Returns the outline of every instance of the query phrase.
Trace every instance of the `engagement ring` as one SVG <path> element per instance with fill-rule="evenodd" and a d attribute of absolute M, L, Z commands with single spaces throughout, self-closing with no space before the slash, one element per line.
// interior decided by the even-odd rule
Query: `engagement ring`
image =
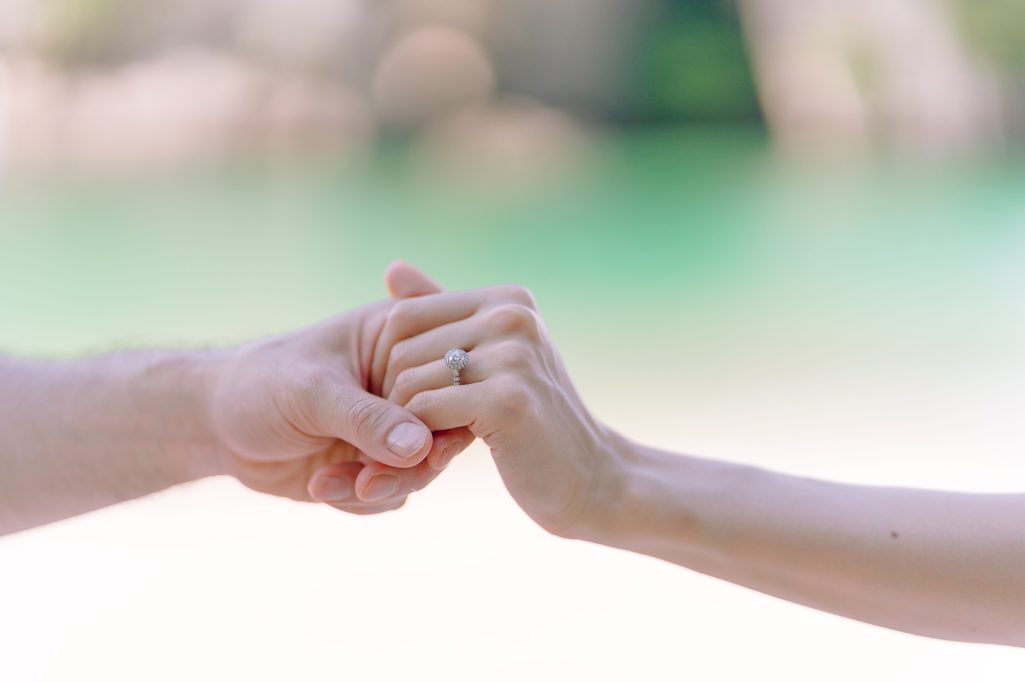
<path fill-rule="evenodd" d="M 465 351 L 459 348 L 450 350 L 445 354 L 444 359 L 445 364 L 453 371 L 453 385 L 456 386 L 460 385 L 460 371 L 468 365 L 470 359 L 469 354 Z"/>

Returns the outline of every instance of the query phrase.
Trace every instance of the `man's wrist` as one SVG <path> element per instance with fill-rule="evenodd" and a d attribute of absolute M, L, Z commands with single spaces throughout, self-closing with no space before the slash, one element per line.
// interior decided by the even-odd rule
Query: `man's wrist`
<path fill-rule="evenodd" d="M 189 480 L 227 474 L 226 462 L 227 448 L 217 431 L 214 420 L 214 402 L 221 371 L 230 351 L 217 349 L 190 351 L 178 360 L 177 374 L 181 382 L 181 393 L 173 392 L 180 402 L 176 412 L 182 416 L 188 438 L 181 442 L 180 462 L 183 466 L 183 475 Z"/>
<path fill-rule="evenodd" d="M 125 440 L 148 439 L 153 449 L 150 456 L 158 460 L 152 465 L 155 470 L 163 473 L 169 484 L 185 482 L 225 473 L 225 449 L 217 433 L 213 418 L 213 402 L 219 373 L 229 352 L 222 350 L 189 350 L 185 351 L 148 351 L 120 353 L 107 358 L 90 361 L 109 366 L 107 370 L 100 370 L 98 375 L 110 377 L 114 381 L 113 391 L 131 402 L 127 408 L 134 416 L 135 427 L 127 430 Z"/>
<path fill-rule="evenodd" d="M 0 493 L 5 509 L 0 518 L 0 534 L 25 529 L 142 496 L 176 485 L 222 472 L 225 459 L 211 417 L 210 402 L 222 351 L 128 351 L 75 360 L 35 361 L 0 360 L 0 405 L 8 422 L 0 434 L 1 470 Z"/>

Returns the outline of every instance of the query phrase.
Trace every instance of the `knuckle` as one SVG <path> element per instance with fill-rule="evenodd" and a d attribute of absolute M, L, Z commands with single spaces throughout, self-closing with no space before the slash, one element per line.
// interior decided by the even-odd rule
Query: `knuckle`
<path fill-rule="evenodd" d="M 412 309 L 407 301 L 398 301 L 393 305 L 388 314 L 386 323 L 386 327 L 394 333 L 400 333 L 409 325 L 412 313 Z"/>
<path fill-rule="evenodd" d="M 525 383 L 513 377 L 507 377 L 500 382 L 499 394 L 503 399 L 496 403 L 496 409 L 499 413 L 498 418 L 506 422 L 514 422 L 529 416 L 533 409 L 533 399 Z"/>
<path fill-rule="evenodd" d="M 406 408 L 415 415 L 419 416 L 427 413 L 431 408 L 433 404 L 433 400 L 432 395 L 428 392 L 421 392 L 410 399 L 406 404 Z"/>
<path fill-rule="evenodd" d="M 505 304 L 492 310 L 489 316 L 489 326 L 499 334 L 522 334 L 532 337 L 536 337 L 539 331 L 537 316 L 531 309 L 520 304 Z"/>
<path fill-rule="evenodd" d="M 531 347 L 528 345 L 518 341 L 506 341 L 495 347 L 493 352 L 496 364 L 501 367 L 508 370 L 520 371 L 528 369 L 532 365 L 533 353 Z"/>
<path fill-rule="evenodd" d="M 502 297 L 512 302 L 531 309 L 536 309 L 536 302 L 532 293 L 525 287 L 518 285 L 503 285 L 499 287 Z"/>
<path fill-rule="evenodd" d="M 416 370 L 412 368 L 408 368 L 399 372 L 394 381 L 391 390 L 392 396 L 400 397 L 408 395 L 410 388 L 414 386 L 417 380 L 417 374 Z"/>
<path fill-rule="evenodd" d="M 361 435 L 367 435 L 375 433 L 384 423 L 388 414 L 386 406 L 380 401 L 370 397 L 365 397 L 357 400 L 348 407 L 348 419 L 354 433 Z"/>
<path fill-rule="evenodd" d="M 388 367 L 393 369 L 397 368 L 401 368 L 408 354 L 408 343 L 401 341 L 392 346 L 389 352 L 388 361 Z"/>

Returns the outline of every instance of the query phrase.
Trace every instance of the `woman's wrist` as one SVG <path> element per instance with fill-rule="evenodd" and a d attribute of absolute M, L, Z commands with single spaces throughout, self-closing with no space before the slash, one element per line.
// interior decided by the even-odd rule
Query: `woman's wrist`
<path fill-rule="evenodd" d="M 601 484 L 595 487 L 595 497 L 575 537 L 604 545 L 669 559 L 690 566 L 703 568 L 725 560 L 724 528 L 728 525 L 721 515 L 723 499 L 730 496 L 751 468 L 662 451 L 638 444 L 616 433 L 609 433 L 609 448 L 613 455 L 608 461 L 610 468 L 600 476 Z"/>
<path fill-rule="evenodd" d="M 615 538 L 625 532 L 624 521 L 631 516 L 628 511 L 635 505 L 637 478 L 643 467 L 643 453 L 633 442 L 610 429 L 603 428 L 603 437 L 599 448 L 601 452 L 593 458 L 592 483 L 587 500 L 580 515 L 567 537 L 613 546 Z"/>

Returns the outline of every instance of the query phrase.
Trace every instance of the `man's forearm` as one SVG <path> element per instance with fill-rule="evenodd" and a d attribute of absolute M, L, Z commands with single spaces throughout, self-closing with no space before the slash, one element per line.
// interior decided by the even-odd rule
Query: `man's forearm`
<path fill-rule="evenodd" d="M 31 361 L 0 357 L 0 534 L 21 530 L 148 494 L 182 482 L 217 473 L 221 462 L 208 415 L 208 389 L 218 352 L 178 352 L 138 351 L 70 361 Z"/>
<path fill-rule="evenodd" d="M 619 491 L 584 538 L 654 556 L 772 595 L 859 620 L 922 635 L 959 640 L 1025 645 L 1025 539 L 1020 526 L 1025 516 L 1025 496 L 967 494 L 839 484 L 779 474 L 760 469 L 664 453 L 621 440 L 624 473 L 614 488 Z"/>

